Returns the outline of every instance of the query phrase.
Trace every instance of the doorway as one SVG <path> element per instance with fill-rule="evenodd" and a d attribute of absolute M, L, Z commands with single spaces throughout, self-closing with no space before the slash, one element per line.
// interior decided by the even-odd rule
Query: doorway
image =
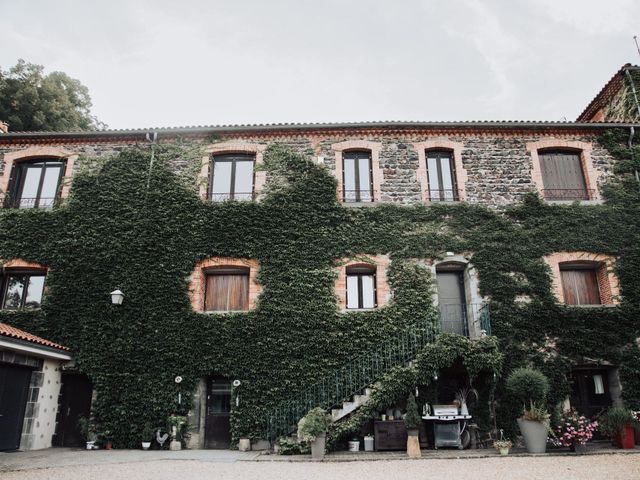
<path fill-rule="evenodd" d="M 442 331 L 450 333 L 454 333 L 467 336 L 469 332 L 467 320 L 464 280 L 464 271 L 459 265 L 443 266 L 438 266 L 436 272 L 436 276 L 438 287 L 438 302 L 442 324 Z"/>
<path fill-rule="evenodd" d="M 17 450 L 20 446 L 21 437 L 25 411 L 29 390 L 32 369 L 18 365 L 0 364 L 0 451 Z"/>
<path fill-rule="evenodd" d="M 217 376 L 213 376 L 208 379 L 207 384 L 207 401 L 205 427 L 205 448 L 216 449 L 226 449 L 230 448 L 231 442 L 230 418 L 232 405 L 232 387 L 231 382 L 228 378 Z"/>
<path fill-rule="evenodd" d="M 612 405 L 612 400 L 609 377 L 610 369 L 602 368 L 584 368 L 572 370 L 572 391 L 570 399 L 572 406 L 580 413 L 588 417 L 592 417 L 600 413 Z"/>
<path fill-rule="evenodd" d="M 63 373 L 58 421 L 53 442 L 54 446 L 69 447 L 78 447 L 83 445 L 85 441 L 79 427 L 78 421 L 80 417 L 90 417 L 93 386 L 91 381 L 86 375 L 74 373 Z"/>

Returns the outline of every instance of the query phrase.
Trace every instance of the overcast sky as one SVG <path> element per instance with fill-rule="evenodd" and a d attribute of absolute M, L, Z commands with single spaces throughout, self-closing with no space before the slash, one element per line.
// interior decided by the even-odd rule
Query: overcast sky
<path fill-rule="evenodd" d="M 184 0 L 178 1 L 70 0 L 30 1 L 0 0 L 0 67 L 5 70 L 20 58 L 46 66 L 46 71 L 61 70 L 88 86 L 94 103 L 93 113 L 112 128 L 253 123 L 401 120 L 573 120 L 624 62 L 640 63 L 632 37 L 640 32 L 640 0 L 353 0 Z"/>

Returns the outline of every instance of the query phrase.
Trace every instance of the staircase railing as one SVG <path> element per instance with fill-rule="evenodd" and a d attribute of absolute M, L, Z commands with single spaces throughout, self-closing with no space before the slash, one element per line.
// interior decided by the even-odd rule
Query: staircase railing
<path fill-rule="evenodd" d="M 353 359 L 346 365 L 313 384 L 279 405 L 270 412 L 267 418 L 266 438 L 271 441 L 288 434 L 295 429 L 299 420 L 312 408 L 319 407 L 327 410 L 362 392 L 394 367 L 408 364 L 427 344 L 434 341 L 442 329 L 440 324 L 426 324 L 387 340 L 377 348 Z M 490 334 L 489 308 L 485 305 L 480 311 L 479 317 L 483 330 Z"/>

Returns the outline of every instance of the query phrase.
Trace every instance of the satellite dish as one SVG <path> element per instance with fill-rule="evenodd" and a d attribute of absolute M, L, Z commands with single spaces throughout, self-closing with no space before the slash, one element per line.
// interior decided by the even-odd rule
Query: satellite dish
<path fill-rule="evenodd" d="M 241 381 L 237 379 L 233 381 L 232 384 L 235 387 L 239 387 L 241 385 Z"/>
<path fill-rule="evenodd" d="M 174 380 L 176 384 L 180 384 L 182 381 L 184 379 L 180 376 L 176 376 Z"/>

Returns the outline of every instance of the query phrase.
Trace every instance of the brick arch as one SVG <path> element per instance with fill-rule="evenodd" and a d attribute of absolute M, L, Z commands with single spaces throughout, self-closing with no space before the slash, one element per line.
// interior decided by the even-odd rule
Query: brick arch
<path fill-rule="evenodd" d="M 4 169 L 3 174 L 0 178 L 0 193 L 3 197 L 7 195 L 10 187 L 10 179 L 14 166 L 20 162 L 33 160 L 39 158 L 52 158 L 66 160 L 65 168 L 61 183 L 60 198 L 67 198 L 69 194 L 74 170 L 74 165 L 79 155 L 61 147 L 47 146 L 36 146 L 13 152 L 8 152 L 4 154 Z"/>
<path fill-rule="evenodd" d="M 589 252 L 578 251 L 576 252 L 557 252 L 544 257 L 544 259 L 551 269 L 552 275 L 552 286 L 556 297 L 560 303 L 565 303 L 564 293 L 561 279 L 560 266 L 564 263 L 580 263 L 591 264 L 597 266 L 596 271 L 600 296 L 603 305 L 614 305 L 619 304 L 620 291 L 619 288 L 619 281 L 614 271 L 616 260 L 614 256 Z"/>
<path fill-rule="evenodd" d="M 43 270 L 48 271 L 48 267 L 36 262 L 31 262 L 21 259 L 11 259 L 4 261 L 0 260 L 0 266 L 5 269 L 24 269 Z"/>
<path fill-rule="evenodd" d="M 373 183 L 373 188 L 374 192 L 373 199 L 374 202 L 380 202 L 381 186 L 383 182 L 383 172 L 380 166 L 380 153 L 382 149 L 382 143 L 362 139 L 360 140 L 351 140 L 335 143 L 331 145 L 331 149 L 335 152 L 335 169 L 333 173 L 337 180 L 337 197 L 342 200 L 343 178 L 343 156 L 345 152 L 354 151 L 370 151 L 371 155 Z"/>
<path fill-rule="evenodd" d="M 264 161 L 264 154 L 268 145 L 238 140 L 214 143 L 204 148 L 205 155 L 201 158 L 201 168 L 198 177 L 198 188 L 200 197 L 206 200 L 209 184 L 212 157 L 216 155 L 236 153 L 255 154 L 255 165 L 261 165 Z M 258 195 L 262 190 L 266 182 L 266 171 L 254 171 L 254 190 Z"/>
<path fill-rule="evenodd" d="M 421 187 L 422 197 L 423 201 L 430 202 L 427 168 L 426 152 L 430 150 L 448 150 L 452 152 L 454 163 L 458 197 L 460 201 L 466 201 L 466 185 L 468 178 L 467 172 L 463 165 L 462 156 L 463 143 L 452 141 L 447 138 L 438 138 L 412 144 L 418 155 L 418 162 L 417 179 Z"/>
<path fill-rule="evenodd" d="M 579 152 L 586 188 L 593 192 L 589 197 L 590 200 L 600 200 L 601 198 L 598 186 L 601 174 L 594 166 L 592 161 L 591 154 L 593 147 L 591 143 L 579 141 L 572 141 L 561 139 L 551 138 L 547 138 L 534 142 L 530 142 L 526 144 L 526 149 L 530 153 L 532 162 L 531 171 L 532 179 L 538 192 L 542 197 L 544 188 L 539 155 L 544 150 L 554 149 L 563 150 L 570 150 Z"/>
<path fill-rule="evenodd" d="M 189 289 L 188 291 L 193 310 L 197 312 L 204 312 L 206 276 L 205 270 L 209 268 L 222 267 L 243 267 L 249 269 L 249 310 L 255 308 L 257 300 L 261 292 L 262 288 L 258 282 L 257 277 L 260 266 L 259 261 L 252 259 L 248 259 L 225 257 L 213 257 L 201 261 L 196 264 L 190 278 Z"/>
<path fill-rule="evenodd" d="M 376 275 L 376 284 L 377 306 L 379 308 L 385 306 L 389 302 L 391 294 L 387 276 L 387 270 L 390 264 L 390 258 L 386 255 L 377 255 L 373 256 L 365 255 L 361 255 L 339 260 L 337 269 L 338 273 L 335 284 L 335 291 L 338 298 L 339 310 L 346 311 L 346 300 L 347 284 L 346 277 L 348 268 L 358 266 L 374 267 Z"/>

